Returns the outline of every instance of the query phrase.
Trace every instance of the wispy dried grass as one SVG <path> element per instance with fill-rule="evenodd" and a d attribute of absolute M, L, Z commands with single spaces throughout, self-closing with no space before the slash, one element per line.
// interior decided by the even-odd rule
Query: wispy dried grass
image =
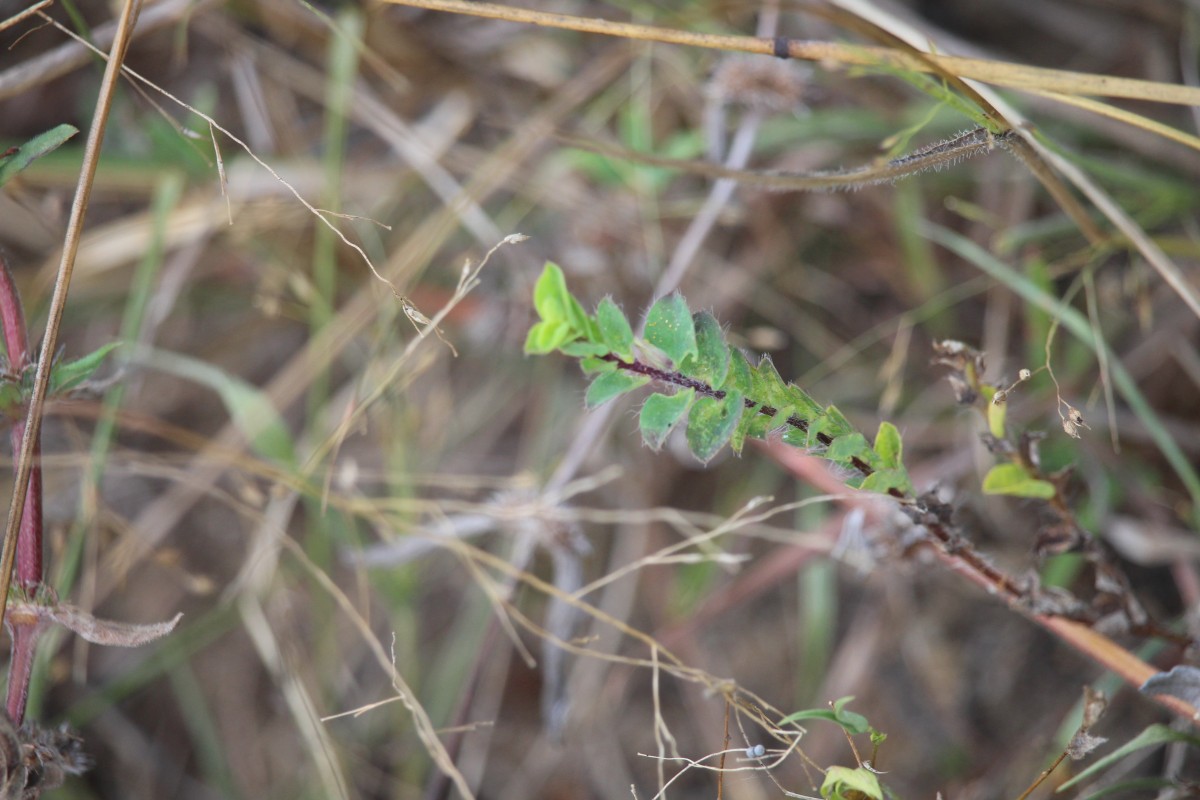
<path fill-rule="evenodd" d="M 392 6 L 350 10 L 364 33 L 307 6 L 263 0 L 239 10 L 162 1 L 142 14 L 129 65 L 184 104 L 121 92 L 62 332 L 68 351 L 128 333 L 154 354 L 125 364 L 123 400 L 49 409 L 47 463 L 59 591 L 78 605 L 118 619 L 157 620 L 184 611 L 183 628 L 159 646 L 119 655 L 68 645 L 46 661 L 42 719 L 74 719 L 98 764 L 76 796 L 617 796 L 694 795 L 816 794 L 817 766 L 854 763 L 843 738 L 814 724 L 803 738 L 774 724 L 783 713 L 846 695 L 890 736 L 878 765 L 902 796 L 1015 797 L 1058 750 L 1047 744 L 1099 670 L 1023 620 L 914 554 L 886 507 L 859 505 L 817 464 L 763 450 L 701 470 L 681 455 L 643 453 L 627 406 L 581 413 L 582 385 L 563 363 L 520 358 L 533 278 L 543 259 L 560 261 L 583 297 L 613 295 L 633 312 L 677 286 L 773 354 L 783 373 L 865 422 L 885 409 L 904 430 L 912 472 L 951 488 L 981 547 L 1014 573 L 1030 567 L 1036 508 L 978 495 L 978 433 L 924 363 L 931 338 L 986 339 L 996 377 L 1041 364 L 1056 308 L 939 247 L 900 243 L 927 220 L 1000 260 L 1052 302 L 1088 275 L 1073 333 L 1104 342 L 1055 340 L 1055 376 L 1096 430 L 1081 442 L 1050 440 L 1046 458 L 1078 464 L 1080 512 L 1098 534 L 1119 523 L 1125 553 L 1151 552 L 1157 532 L 1196 525 L 1185 465 L 1196 462 L 1196 236 L 1192 120 L 1171 103 L 1196 103 L 1200 90 L 1162 73 L 1178 66 L 1149 45 L 1184 29 L 1135 6 L 1097 13 L 1126 54 L 1022 52 L 1023 41 L 978 33 L 970 59 L 955 56 L 929 21 L 904 21 L 867 6 L 694 9 L 586 5 L 577 15 L 635 20 L 613 38 Z M 62 33 L 23 22 L 2 34 L 26 34 L 0 66 L 0 136 L 30 135 L 49 109 L 87 107 L 99 63 Z M 909 187 L 814 195 L 767 194 L 726 179 L 749 170 L 815 171 L 888 161 L 984 123 L 1022 143 L 1025 164 L 1002 153 L 915 178 Z M 63 175 L 79 168 L 78 152 L 39 161 L 0 201 L 0 238 L 9 242 L 32 308 L 43 302 L 53 250 L 22 219 L 55 231 L 64 223 Z M 720 61 L 732 50 L 815 59 L 783 103 L 728 105 L 718 180 L 653 166 L 705 152 L 705 104 L 732 84 Z M 1152 612 L 1169 619 L 1200 600 L 1193 560 L 1128 565 Z M 334 42 L 356 54 L 356 72 L 341 77 L 345 156 L 323 163 Z M 1054 387 L 1035 380 L 1017 390 L 1012 413 L 1033 428 L 1057 429 Z M 984 121 L 972 120 L 898 79 L 923 74 L 962 87 Z M 1155 713 L 1130 693 L 1117 695 L 1102 735 L 1120 741 Z M 1145 406 L 1116 394 L 1108 416 L 1098 352 L 1123 365 Z M 272 407 L 295 455 L 263 444 L 245 409 Z M 580 135 L 642 153 L 642 165 L 562 145 Z M 172 356 L 214 368 L 204 385 L 149 366 Z M 464 277 L 462 269 L 516 230 L 533 237 Z M 729 751 L 761 743 L 776 756 L 769 779 Z M 326 261 L 333 285 L 314 270 L 319 225 L 340 231 Z M 144 289 L 130 290 L 146 249 L 163 255 Z M 83 5 L 98 47 L 106 46 L 107 10 Z M 226 180 L 219 180 L 208 125 L 248 143 L 244 152 L 216 133 Z M 111 445 L 86 454 L 106 412 L 114 425 Z M 1080 108 L 1124 129 L 1081 125 Z M 727 775 L 701 770 L 725 751 Z M 1080 586 L 1060 559 L 1061 582 Z"/>

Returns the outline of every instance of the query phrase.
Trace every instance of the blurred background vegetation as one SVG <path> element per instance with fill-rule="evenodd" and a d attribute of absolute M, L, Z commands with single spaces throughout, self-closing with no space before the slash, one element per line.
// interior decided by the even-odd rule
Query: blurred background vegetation
<path fill-rule="evenodd" d="M 918 489 L 939 486 L 976 544 L 1006 569 L 1086 594 L 1089 579 L 1070 554 L 1039 561 L 1030 551 L 1045 515 L 1036 502 L 982 496 L 978 482 L 993 460 L 930 358 L 932 341 L 953 337 L 987 351 L 990 378 L 1006 384 L 1044 363 L 1054 315 L 975 262 L 930 240 L 930 230 L 951 231 L 1043 293 L 1083 312 L 1146 397 L 1152 425 L 1110 387 L 1095 346 L 1059 331 L 1049 352 L 1062 394 L 1092 426 L 1079 441 L 1061 431 L 1054 386 L 1044 372 L 1015 391 L 1009 417 L 1019 429 L 1042 430 L 1045 467 L 1073 466 L 1072 495 L 1080 522 L 1115 548 L 1139 598 L 1156 619 L 1185 625 L 1200 596 L 1195 497 L 1152 437 L 1157 423 L 1193 465 L 1200 459 L 1200 340 L 1197 316 L 1133 247 L 1090 242 L 1022 164 L 1003 150 L 892 185 L 835 193 L 773 193 L 599 155 L 562 142 L 563 134 L 698 162 L 715 156 L 750 168 L 813 171 L 888 159 L 976 126 L 969 117 L 912 86 L 914 76 L 609 38 L 388 5 L 267 0 L 163 0 L 147 5 L 127 65 L 240 139 L 248 151 L 157 90 L 125 82 L 112 115 L 60 341 L 70 355 L 123 339 L 118 380 L 105 395 L 51 406 L 45 428 L 48 566 L 60 595 L 105 617 L 147 623 L 186 613 L 178 632 L 141 650 L 104 650 L 64 636 L 45 644 L 30 716 L 78 727 L 97 765 L 59 791 L 61 797 L 451 797 L 458 791 L 435 762 L 446 759 L 480 798 L 647 798 L 684 765 L 649 756 L 703 758 L 725 746 L 727 695 L 735 684 L 785 713 L 854 694 L 852 707 L 890 735 L 874 762 L 900 797 L 1015 798 L 1057 754 L 1076 723 L 1081 686 L 1095 682 L 1115 695 L 1100 733 L 1117 745 L 1166 714 L 1036 626 L 908 547 L 894 508 L 854 498 L 827 499 L 729 521 L 757 497 L 774 498 L 763 509 L 841 491 L 827 467 L 768 445 L 701 466 L 673 441 L 658 455 L 641 446 L 631 403 L 584 413 L 582 376 L 569 359 L 523 357 L 533 283 L 546 259 L 561 264 L 575 293 L 593 303 L 611 294 L 635 320 L 660 292 L 679 286 L 694 308 L 711 309 L 748 351 L 770 354 L 781 373 L 871 432 L 882 418 L 897 423 Z M 1179 84 L 1196 82 L 1200 8 L 1164 0 L 998 0 L 988 3 L 879 3 L 885 25 L 946 53 Z M 1200 153 L 1186 144 L 1037 93 L 1001 92 L 1048 142 L 1110 194 L 1197 288 Z M 32 20 L 0 34 L 0 136 L 4 148 L 65 121 L 87 130 L 103 63 L 56 29 Z M 38 162 L 0 192 L 0 234 L 38 337 L 82 151 L 74 142 Z M 561 0 L 542 9 L 695 31 L 865 42 L 846 20 L 820 4 Z M 719 795 L 739 799 L 818 793 L 819 767 L 856 761 L 838 728 L 813 722 L 799 749 L 771 772 L 729 773 Z M 114 8 L 91 0 L 58 1 L 45 13 L 106 49 Z M 1185 754 L 1159 750 L 1125 767 L 1130 776 L 1197 775 Z M 1194 134 L 1197 109 L 1129 100 L 1113 104 Z M 670 787 L 675 797 L 718 797 L 716 773 L 692 770 Z M 734 716 L 730 747 L 781 746 L 747 716 Z M 516 231 L 531 238 L 494 251 L 469 295 L 455 294 L 465 268 Z M 1157 644 L 1123 641 L 1166 666 L 1179 656 Z M 450 302 L 437 336 L 416 332 Z M 555 600 L 573 592 L 593 606 L 585 613 Z M 0 0 L 0 18 L 18 12 L 22 0 Z M 410 304 L 373 276 L 367 258 Z"/>

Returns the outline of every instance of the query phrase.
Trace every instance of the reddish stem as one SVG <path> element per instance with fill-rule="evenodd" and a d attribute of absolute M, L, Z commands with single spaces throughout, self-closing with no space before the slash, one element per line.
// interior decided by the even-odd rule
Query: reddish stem
<path fill-rule="evenodd" d="M 15 566 L 16 586 L 32 596 L 41 585 L 43 580 L 42 517 L 42 474 L 40 464 L 40 442 L 35 442 L 31 472 L 18 535 Z M 40 630 L 37 620 L 15 618 L 10 614 L 6 622 L 12 634 L 12 645 L 6 709 L 11 720 L 19 727 L 24 717 L 36 646 Z M 12 373 L 19 377 L 29 364 L 28 342 L 21 300 L 7 262 L 0 253 L 0 330 L 3 334 Z M 19 457 L 25 429 L 24 421 L 13 425 L 10 437 L 15 462 Z"/>

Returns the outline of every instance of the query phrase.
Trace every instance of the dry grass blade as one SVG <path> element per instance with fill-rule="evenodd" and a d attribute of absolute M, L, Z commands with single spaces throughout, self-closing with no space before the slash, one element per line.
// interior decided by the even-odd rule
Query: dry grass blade
<path fill-rule="evenodd" d="M 1014 89 L 1050 91 L 1066 94 L 1118 97 L 1181 105 L 1200 105 L 1200 88 L 1037 67 L 931 53 L 921 57 L 893 49 L 785 39 L 779 40 L 745 36 L 702 34 L 679 30 L 528 10 L 488 3 L 459 0 L 386 0 L 395 4 L 633 39 L 791 58 L 926 73 L 939 70 L 962 77 Z"/>

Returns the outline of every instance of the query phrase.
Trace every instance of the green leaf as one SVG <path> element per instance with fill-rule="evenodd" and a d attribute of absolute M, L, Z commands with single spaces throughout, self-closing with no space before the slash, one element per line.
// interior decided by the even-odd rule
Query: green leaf
<path fill-rule="evenodd" d="M 769 356 L 764 355 L 760 360 L 758 366 L 753 369 L 753 386 L 751 399 L 757 402 L 777 409 L 790 404 L 785 384 L 773 364 Z"/>
<path fill-rule="evenodd" d="M 832 766 L 827 769 L 820 791 L 823 798 L 844 798 L 847 791 L 856 791 L 874 800 L 882 800 L 883 796 L 882 788 L 875 774 L 863 767 L 852 768 L 837 766 Z"/>
<path fill-rule="evenodd" d="M 645 376 L 633 374 L 623 371 L 603 372 L 595 378 L 589 386 L 586 394 L 585 401 L 588 408 L 595 408 L 616 397 L 648 383 L 650 379 Z"/>
<path fill-rule="evenodd" d="M 884 421 L 879 426 L 874 445 L 874 450 L 884 468 L 897 468 L 902 467 L 902 440 L 898 430 L 892 423 Z"/>
<path fill-rule="evenodd" d="M 578 338 L 567 320 L 544 320 L 534 325 L 528 332 L 524 347 L 524 353 L 531 355 L 540 355 L 553 352 L 565 344 Z"/>
<path fill-rule="evenodd" d="M 688 388 L 671 395 L 656 393 L 651 395 L 643 405 L 639 417 L 639 426 L 644 443 L 654 450 L 660 449 L 670 432 L 683 417 L 695 397 L 694 389 Z"/>
<path fill-rule="evenodd" d="M 569 356 L 579 358 L 586 358 L 607 355 L 610 351 L 607 345 L 580 339 L 578 339 L 562 345 L 559 350 Z"/>
<path fill-rule="evenodd" d="M 813 419 L 823 413 L 821 406 L 806 392 L 794 384 L 789 383 L 785 388 L 786 403 L 793 408 L 792 414 L 806 421 Z"/>
<path fill-rule="evenodd" d="M 705 382 L 715 390 L 720 390 L 725 382 L 729 370 L 730 360 L 729 349 L 725 342 L 720 325 L 712 315 L 706 312 L 699 312 L 693 316 L 697 349 L 696 356 L 687 358 L 680 366 L 680 371 L 685 375 Z"/>
<path fill-rule="evenodd" d="M 866 733 L 871 730 L 868 720 L 862 715 L 845 709 L 846 705 L 853 700 L 854 696 L 845 696 L 833 702 L 832 708 L 824 709 L 809 709 L 795 712 L 783 718 L 779 724 L 781 726 L 800 721 L 811 719 L 819 719 L 829 721 L 839 725 L 852 735 Z"/>
<path fill-rule="evenodd" d="M 676 292 L 668 297 L 661 298 L 653 305 L 648 313 L 645 330 L 646 341 L 665 354 L 676 366 L 681 365 L 688 356 L 696 356 L 697 348 L 695 329 L 691 314 L 683 298 Z"/>
<path fill-rule="evenodd" d="M 573 331 L 579 336 L 593 343 L 602 344 L 602 338 L 598 325 L 586 312 L 577 299 L 572 296 L 568 295 L 566 305 L 567 317 Z"/>
<path fill-rule="evenodd" d="M 78 133 L 78 129 L 68 124 L 60 124 L 54 128 L 36 136 L 22 144 L 14 153 L 0 159 L 0 187 L 18 173 L 28 167 L 32 162 L 57 148 Z"/>
<path fill-rule="evenodd" d="M 740 393 L 729 391 L 722 401 L 709 397 L 700 397 L 692 404 L 688 418 L 687 437 L 691 451 L 701 461 L 707 463 L 730 439 L 738 425 L 744 409 L 743 397 Z"/>
<path fill-rule="evenodd" d="M 765 439 L 770 431 L 778 426 L 773 424 L 773 418 L 758 412 L 757 407 L 745 409 L 730 440 L 730 444 L 735 453 L 741 454 L 746 439 Z"/>
<path fill-rule="evenodd" d="M 548 261 L 545 265 L 542 273 L 535 285 L 534 292 L 534 306 L 543 322 L 569 322 L 568 309 L 572 298 L 567 288 L 564 273 L 558 265 Z"/>
<path fill-rule="evenodd" d="M 121 342 L 111 342 L 101 347 L 89 354 L 75 360 L 54 365 L 51 370 L 49 393 L 53 395 L 68 391 L 90 378 L 99 367 L 105 358 L 116 348 L 120 346 Z"/>
<path fill-rule="evenodd" d="M 1112 752 L 1099 759 L 1081 772 L 1059 786 L 1055 792 L 1061 792 L 1095 776 L 1130 754 L 1139 750 L 1173 742 L 1183 742 L 1194 748 L 1200 748 L 1200 738 L 1186 733 L 1174 730 L 1164 725 L 1155 723 L 1149 726 L 1132 739 Z"/>
<path fill-rule="evenodd" d="M 590 357 L 585 357 L 580 359 L 580 367 L 585 374 L 606 373 L 614 372 L 618 370 L 618 366 L 615 362 L 607 360 Z"/>
<path fill-rule="evenodd" d="M 893 489 L 901 494 L 910 496 L 914 493 L 907 471 L 902 467 L 877 469 L 864 479 L 859 486 L 860 489 L 884 494 L 891 494 Z"/>
<path fill-rule="evenodd" d="M 753 390 L 754 385 L 753 370 L 744 354 L 737 348 L 729 346 L 729 365 L 725 382 L 722 388 L 737 391 L 745 397 L 761 403 L 760 399 L 755 397 Z"/>
<path fill-rule="evenodd" d="M 813 417 L 809 422 L 807 446 L 815 447 L 821 444 L 819 437 L 823 435 L 833 440 L 850 433 L 854 432 L 854 428 L 839 410 L 830 404 L 823 412 Z"/>
<path fill-rule="evenodd" d="M 625 315 L 610 297 L 605 297 L 599 304 L 597 309 L 596 318 L 601 338 L 604 344 L 608 346 L 609 350 L 627 361 L 633 361 L 633 333 L 629 322 Z"/>
<path fill-rule="evenodd" d="M 861 433 L 854 431 L 838 437 L 829 445 L 825 458 L 841 464 L 851 465 L 853 460 L 857 459 L 874 468 L 877 464 L 878 458 Z"/>
<path fill-rule="evenodd" d="M 982 488 L 985 494 L 1007 495 L 1031 498 L 1048 499 L 1055 497 L 1056 489 L 1050 482 L 1033 477 L 1024 466 L 1014 463 L 1004 463 L 993 466 L 984 478 Z"/>
<path fill-rule="evenodd" d="M 1007 402 L 1003 401 L 997 404 L 993 401 L 998 390 L 993 386 L 984 383 L 981 387 L 981 394 L 985 405 L 987 421 L 990 433 L 998 439 L 1004 439 L 1006 432 L 1006 422 Z"/>

